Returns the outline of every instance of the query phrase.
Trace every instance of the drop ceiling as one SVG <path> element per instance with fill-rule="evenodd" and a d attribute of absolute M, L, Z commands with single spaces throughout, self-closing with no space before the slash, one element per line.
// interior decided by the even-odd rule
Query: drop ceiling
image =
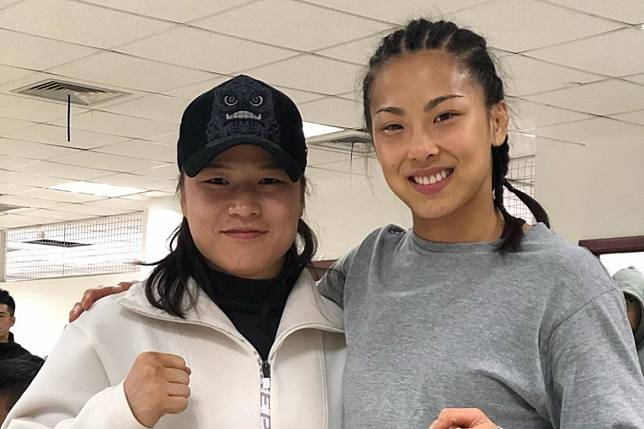
<path fill-rule="evenodd" d="M 279 87 L 297 102 L 306 121 L 350 129 L 361 128 L 360 95 L 355 91 L 369 54 L 383 34 L 414 16 L 450 17 L 486 35 L 507 77 L 508 99 L 514 115 L 513 130 L 518 142 L 528 140 L 532 148 L 541 141 L 566 145 L 644 143 L 644 4 L 643 0 L 411 0 L 392 2 L 388 0 L 249 1 L 237 0 L 0 0 L 0 203 L 24 207 L 0 214 L 0 229 L 131 212 L 143 209 L 154 198 L 172 196 L 177 172 L 174 163 L 177 128 L 182 110 L 193 97 L 237 73 L 248 73 Z M 41 100 L 12 91 L 51 78 L 126 92 L 131 95 L 90 107 L 72 106 L 71 142 L 67 142 L 67 105 Z M 317 178 L 366 173 L 344 153 L 312 147 L 310 164 Z M 139 188 L 142 192 L 127 197 L 111 198 L 53 190 L 48 187 L 75 180 Z"/>

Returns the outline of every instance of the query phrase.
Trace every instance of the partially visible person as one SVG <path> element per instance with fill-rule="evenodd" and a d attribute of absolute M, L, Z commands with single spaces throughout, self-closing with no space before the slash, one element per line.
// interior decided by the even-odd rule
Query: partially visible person
<path fill-rule="evenodd" d="M 635 339 L 640 365 L 644 372 L 644 324 L 641 323 L 642 317 L 642 309 L 644 305 L 644 274 L 632 266 L 630 267 L 621 269 L 614 274 L 613 278 L 616 282 L 624 294 L 625 302 L 626 300 L 627 316 Z"/>
<path fill-rule="evenodd" d="M 30 352 L 14 341 L 14 337 L 10 330 L 14 325 L 16 320 L 15 314 L 16 303 L 7 290 L 0 289 L 0 360 L 17 358 L 22 357 L 28 357 L 32 356 Z"/>
<path fill-rule="evenodd" d="M 0 424 L 2 424 L 9 412 L 31 383 L 42 366 L 44 361 L 41 358 L 31 355 L 19 358 L 5 359 L 0 361 Z"/>

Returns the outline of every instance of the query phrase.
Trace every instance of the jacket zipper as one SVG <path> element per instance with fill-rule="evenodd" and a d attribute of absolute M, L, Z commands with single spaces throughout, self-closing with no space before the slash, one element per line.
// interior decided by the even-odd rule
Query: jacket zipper
<path fill-rule="evenodd" d="M 270 364 L 266 361 L 261 361 L 260 357 L 260 374 L 261 378 L 260 391 L 260 429 L 271 429 L 271 408 L 270 404 L 271 392 L 271 385 Z"/>

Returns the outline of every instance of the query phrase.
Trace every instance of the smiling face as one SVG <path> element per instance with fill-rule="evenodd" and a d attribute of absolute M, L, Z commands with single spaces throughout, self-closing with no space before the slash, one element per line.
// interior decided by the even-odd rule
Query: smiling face
<path fill-rule="evenodd" d="M 218 156 L 194 178 L 185 177 L 181 197 L 182 211 L 188 222 L 195 245 L 206 259 L 215 267 L 235 276 L 254 279 L 276 278 L 281 269 L 285 254 L 296 239 L 298 221 L 302 214 L 304 193 L 302 181 L 293 183 L 284 171 L 277 167 L 274 160 L 268 152 L 254 145 L 239 145 L 227 150 Z"/>
<path fill-rule="evenodd" d="M 501 145 L 507 133 L 508 116 L 505 104 L 500 102 L 491 107 L 486 106 L 483 90 L 461 66 L 453 55 L 440 50 L 427 50 L 419 53 L 405 54 L 384 64 L 375 74 L 370 100 L 373 142 L 386 180 L 395 194 L 411 208 L 416 232 L 438 221 L 456 228 L 463 223 L 496 215 L 493 206 L 491 158 L 492 145 Z"/>

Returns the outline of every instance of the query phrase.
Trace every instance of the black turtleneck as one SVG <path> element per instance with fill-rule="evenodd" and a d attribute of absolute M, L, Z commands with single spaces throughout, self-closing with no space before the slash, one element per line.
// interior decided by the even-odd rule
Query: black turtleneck
<path fill-rule="evenodd" d="M 226 314 L 240 333 L 252 344 L 259 353 L 263 361 L 267 361 L 269 352 L 274 341 L 288 295 L 293 285 L 282 274 L 276 279 L 260 280 L 245 279 L 210 269 L 208 273 L 209 281 L 203 288 L 208 295 Z"/>

